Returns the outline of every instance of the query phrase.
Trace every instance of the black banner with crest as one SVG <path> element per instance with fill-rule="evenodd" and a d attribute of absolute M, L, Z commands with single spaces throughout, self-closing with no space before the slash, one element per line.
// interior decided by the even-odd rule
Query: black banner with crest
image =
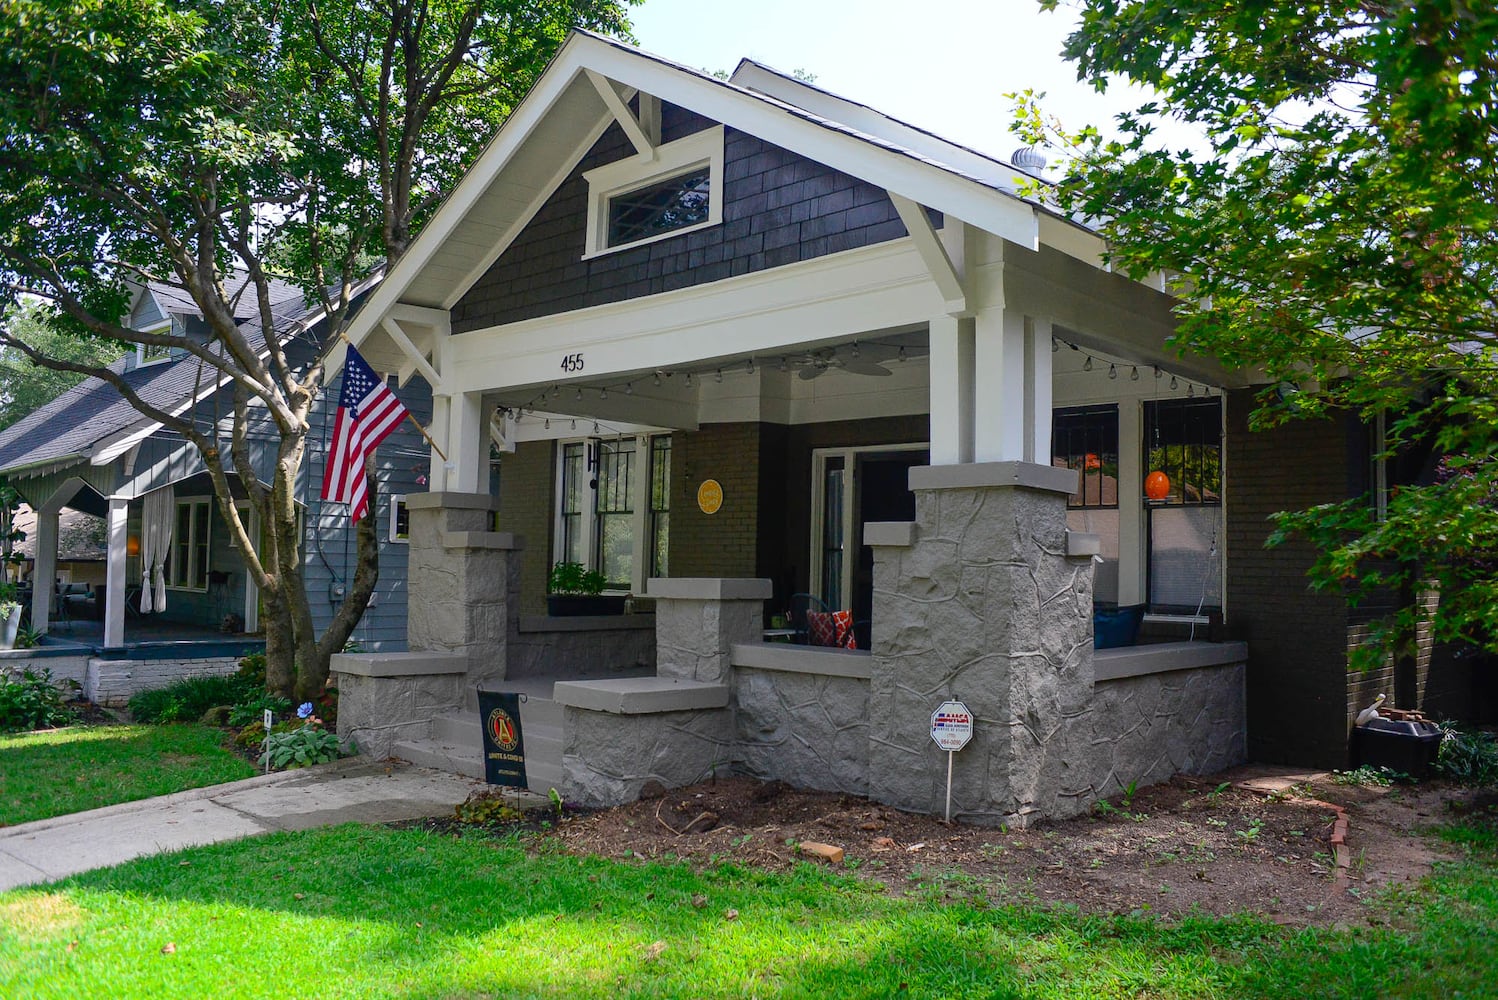
<path fill-rule="evenodd" d="M 520 694 L 511 692 L 488 692 L 479 690 L 478 699 L 483 737 L 483 753 L 487 783 L 523 788 L 527 787 L 524 749 L 520 713 Z"/>

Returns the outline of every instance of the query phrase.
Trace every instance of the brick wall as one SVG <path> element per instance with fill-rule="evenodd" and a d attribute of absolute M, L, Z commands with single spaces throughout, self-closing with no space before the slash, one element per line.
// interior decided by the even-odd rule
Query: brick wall
<path fill-rule="evenodd" d="M 907 233 L 885 191 L 731 128 L 725 134 L 724 197 L 722 224 L 584 261 L 588 188 L 582 172 L 634 155 L 634 150 L 617 125 L 612 125 L 490 269 L 452 310 L 453 332 L 458 333 L 692 286 L 903 237 Z M 715 123 L 678 107 L 663 105 L 663 138 L 669 142 L 710 127 Z"/>
<path fill-rule="evenodd" d="M 553 442 L 519 442 L 514 453 L 505 454 L 501 460 L 499 530 L 516 534 L 524 539 L 525 547 L 521 554 L 521 584 L 520 613 L 525 614 L 545 614 L 546 584 L 550 569 L 554 507 L 555 477 L 555 450 Z"/>
<path fill-rule="evenodd" d="M 1250 661 L 1247 677 L 1248 753 L 1253 761 L 1342 768 L 1347 762 L 1348 612 L 1340 595 L 1311 592 L 1304 573 L 1314 559 L 1311 547 L 1299 539 L 1271 550 L 1263 548 L 1272 513 L 1343 499 L 1362 484 L 1364 471 L 1357 458 L 1365 433 L 1354 421 L 1295 422 L 1273 430 L 1249 433 L 1252 391 L 1232 393 L 1227 403 L 1226 484 L 1227 616 L 1231 635 L 1249 641 Z"/>
<path fill-rule="evenodd" d="M 760 527 L 761 469 L 766 467 L 759 460 L 762 425 L 755 423 L 709 424 L 694 432 L 678 432 L 673 435 L 671 518 L 669 566 L 672 577 L 754 577 L 760 575 L 758 541 Z M 722 508 L 712 516 L 702 513 L 697 502 L 697 489 L 705 479 L 715 479 L 723 488 Z"/>
<path fill-rule="evenodd" d="M 239 669 L 240 656 L 192 659 L 113 660 L 91 659 L 88 663 L 85 693 L 91 701 L 110 707 L 123 707 L 131 696 L 140 691 L 164 687 L 173 682 L 188 677 L 232 674 Z"/>

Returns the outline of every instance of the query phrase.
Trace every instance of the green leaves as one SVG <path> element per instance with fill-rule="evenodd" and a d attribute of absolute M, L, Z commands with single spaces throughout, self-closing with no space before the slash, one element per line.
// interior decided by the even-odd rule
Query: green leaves
<path fill-rule="evenodd" d="M 1115 265 L 1134 275 L 1155 272 L 1189 274 L 1193 296 L 1180 301 L 1177 341 L 1293 392 L 1263 394 L 1253 420 L 1258 426 L 1351 413 L 1368 420 L 1387 413 L 1392 480 L 1386 516 L 1374 517 L 1371 497 L 1279 516 L 1269 541 L 1277 545 L 1299 537 L 1315 544 L 1312 585 L 1365 603 L 1375 592 L 1392 593 L 1399 610 L 1369 623 L 1370 657 L 1389 653 L 1430 616 L 1437 634 L 1495 647 L 1498 595 L 1480 568 L 1498 554 L 1498 475 L 1488 470 L 1498 452 L 1498 356 L 1498 233 L 1498 7 L 1437 0 L 1381 6 L 1346 0 L 1310 5 L 1088 0 L 1066 50 L 1082 77 L 1103 86 L 1115 74 L 1158 91 L 1148 108 L 1119 118 L 1122 142 L 1066 134 L 1029 106 L 1016 127 L 1029 141 L 1056 132 L 1075 154 L 1068 177 L 1052 195 L 1062 209 L 1101 219 Z M 1203 138 L 1196 151 L 1160 150 L 1149 131 L 1154 112 L 1195 124 Z M 1434 481 L 1419 456 L 1445 453 L 1462 475 Z M 1442 595 L 1434 611 L 1418 600 L 1433 580 Z"/>

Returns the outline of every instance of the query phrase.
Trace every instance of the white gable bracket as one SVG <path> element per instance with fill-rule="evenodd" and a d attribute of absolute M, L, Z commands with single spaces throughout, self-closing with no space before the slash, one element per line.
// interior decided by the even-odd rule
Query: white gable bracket
<path fill-rule="evenodd" d="M 651 160 L 655 158 L 656 147 L 659 143 L 659 103 L 641 94 L 641 112 L 647 112 L 647 105 L 654 103 L 654 113 L 642 114 L 643 122 L 632 113 L 612 82 L 594 69 L 585 69 L 584 73 L 602 98 L 609 111 L 631 142 L 642 160 Z M 653 127 L 654 135 L 650 134 L 648 126 Z"/>
<path fill-rule="evenodd" d="M 947 314 L 958 315 L 967 311 L 966 293 L 963 278 L 931 224 L 929 216 L 922 206 L 891 191 L 889 195 L 921 258 L 944 300 Z"/>
<path fill-rule="evenodd" d="M 442 381 L 439 374 L 422 352 L 394 319 L 387 315 L 382 321 L 383 328 L 407 356 L 418 371 L 426 378 L 434 392 L 440 391 Z"/>

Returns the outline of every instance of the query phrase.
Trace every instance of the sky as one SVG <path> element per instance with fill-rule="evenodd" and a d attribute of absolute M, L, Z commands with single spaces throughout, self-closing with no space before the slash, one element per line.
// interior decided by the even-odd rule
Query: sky
<path fill-rule="evenodd" d="M 636 36 L 643 48 L 695 68 L 732 71 L 743 56 L 787 72 L 801 69 L 816 75 L 815 84 L 988 154 L 1007 157 L 1022 143 L 1008 131 L 1014 103 L 1003 94 L 1032 88 L 1048 93 L 1043 106 L 1070 130 L 1090 123 L 1110 134 L 1113 115 L 1143 103 L 1144 92 L 1115 83 L 1104 96 L 1076 80 L 1075 68 L 1058 54 L 1077 17 L 1066 0 L 1056 13 L 1042 13 L 1034 0 L 758 0 L 743 4 L 715 0 L 648 0 L 630 10 Z"/>

